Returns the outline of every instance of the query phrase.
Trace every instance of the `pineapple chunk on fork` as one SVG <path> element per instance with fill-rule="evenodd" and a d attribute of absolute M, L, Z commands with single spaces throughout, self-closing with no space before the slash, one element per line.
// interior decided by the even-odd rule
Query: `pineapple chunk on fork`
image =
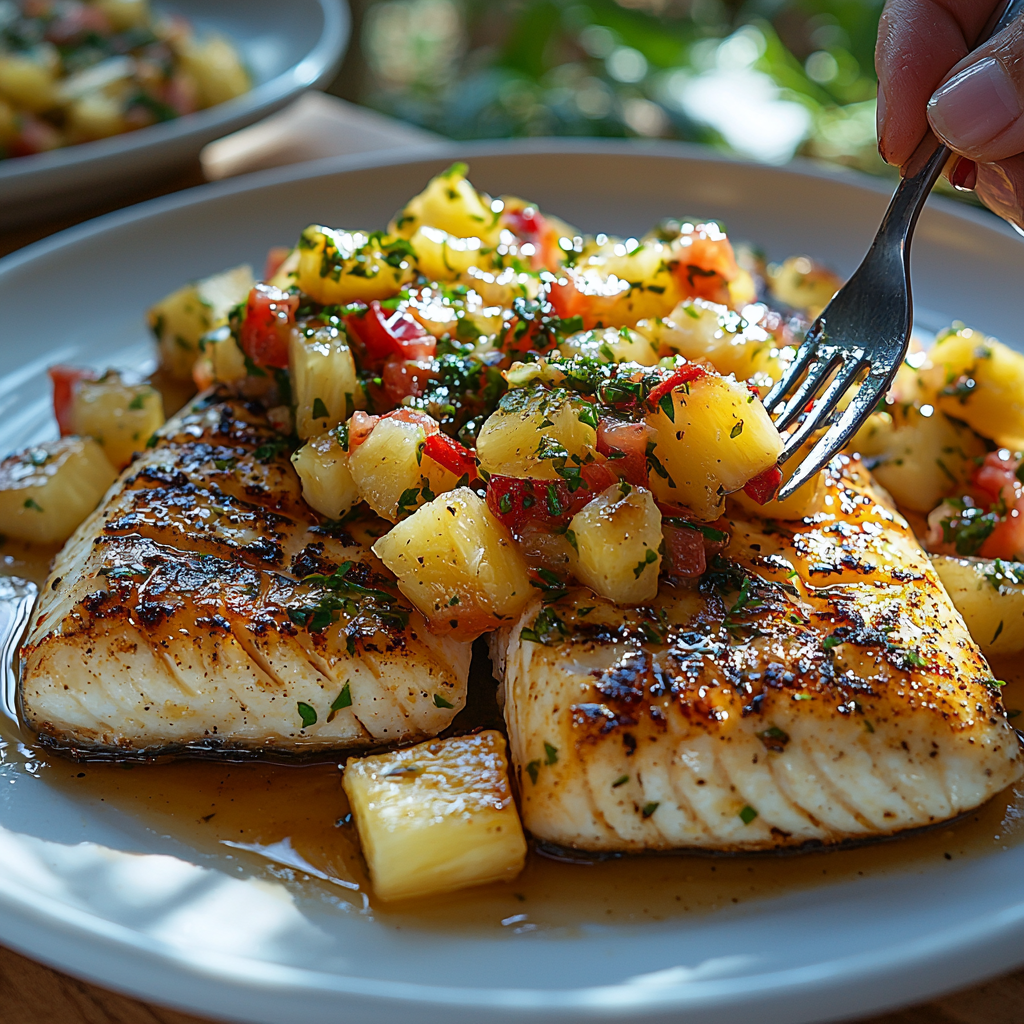
<path fill-rule="evenodd" d="M 409 748 L 347 761 L 343 781 L 377 897 L 388 901 L 440 894 L 475 885 L 513 879 L 523 869 L 527 846 L 509 782 L 505 739 L 494 729 L 467 736 L 431 740 Z"/>

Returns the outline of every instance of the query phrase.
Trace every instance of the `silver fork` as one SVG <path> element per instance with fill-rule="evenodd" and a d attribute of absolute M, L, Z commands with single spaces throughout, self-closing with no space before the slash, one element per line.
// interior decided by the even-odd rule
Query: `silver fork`
<path fill-rule="evenodd" d="M 849 281 L 839 290 L 812 325 L 789 368 L 763 400 L 769 415 L 779 410 L 774 422 L 780 431 L 793 424 L 812 401 L 805 418 L 787 438 L 779 463 L 786 463 L 818 429 L 829 424 L 827 431 L 810 450 L 792 477 L 781 488 L 777 497 L 783 500 L 812 478 L 848 443 L 887 392 L 908 350 L 912 323 L 910 247 L 917 220 L 927 198 L 952 151 L 941 145 L 928 155 L 935 138 L 929 135 L 911 161 L 913 172 L 900 181 L 866 257 Z M 1024 0 L 1011 0 L 993 28 L 978 40 L 977 46 L 1008 26 L 1024 8 Z M 861 387 L 845 410 L 835 415 L 844 393 L 863 375 Z"/>

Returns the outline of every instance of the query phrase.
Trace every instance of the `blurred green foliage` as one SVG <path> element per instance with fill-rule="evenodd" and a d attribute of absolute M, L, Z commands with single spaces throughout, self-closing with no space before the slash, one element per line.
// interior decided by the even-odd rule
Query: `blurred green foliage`
<path fill-rule="evenodd" d="M 364 0 L 358 5 L 363 68 L 354 99 L 456 139 L 542 135 L 673 138 L 700 142 L 779 163 L 797 153 L 878 173 L 887 172 L 875 148 L 873 51 L 881 0 L 569 0 Z"/>

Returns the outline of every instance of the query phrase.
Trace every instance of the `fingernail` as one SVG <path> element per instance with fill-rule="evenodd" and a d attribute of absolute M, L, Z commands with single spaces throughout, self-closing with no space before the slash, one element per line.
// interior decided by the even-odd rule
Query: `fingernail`
<path fill-rule="evenodd" d="M 884 89 L 880 80 L 877 89 L 876 112 L 876 130 L 878 141 L 878 150 L 884 161 L 886 158 L 884 147 L 884 140 L 886 109 L 886 103 Z"/>
<path fill-rule="evenodd" d="M 1021 116 L 1022 110 L 1014 85 L 1000 62 L 993 58 L 986 58 L 962 71 L 933 94 L 928 105 L 928 117 L 937 133 L 955 149 L 971 149 L 994 139 L 1009 127 Z"/>
<path fill-rule="evenodd" d="M 956 162 L 949 176 L 950 184 L 959 191 L 973 191 L 977 180 L 977 166 L 973 161 L 960 157 Z"/>

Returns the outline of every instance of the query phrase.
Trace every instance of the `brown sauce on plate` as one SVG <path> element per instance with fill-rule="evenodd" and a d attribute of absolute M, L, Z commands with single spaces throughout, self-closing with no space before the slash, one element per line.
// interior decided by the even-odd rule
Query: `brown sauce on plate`
<path fill-rule="evenodd" d="M 202 852 L 232 856 L 249 873 L 280 881 L 310 896 L 320 895 L 397 928 L 498 930 L 522 933 L 538 929 L 576 930 L 591 925 L 660 921 L 717 911 L 753 901 L 886 872 L 923 872 L 960 859 L 999 851 L 1024 839 L 1024 785 L 1009 788 L 981 808 L 948 825 L 858 847 L 800 853 L 727 856 L 692 854 L 625 857 L 593 862 L 561 862 L 531 849 L 524 872 L 517 880 L 390 906 L 374 898 L 342 788 L 338 758 L 302 765 L 184 761 L 153 764 L 75 763 L 42 749 L 8 717 L 0 719 L 0 759 L 68 793 L 85 806 L 105 803 Z M 51 554 L 7 546 L 0 550 L 0 575 L 19 575 L 42 583 Z M 1013 658 L 992 660 L 994 674 L 1008 682 L 1003 692 L 1008 709 L 1024 709 L 1024 673 Z M 494 712 L 492 694 L 478 692 L 456 725 L 469 728 L 468 714 L 490 725 Z M 471 686 L 487 688 L 488 681 L 478 677 Z"/>

